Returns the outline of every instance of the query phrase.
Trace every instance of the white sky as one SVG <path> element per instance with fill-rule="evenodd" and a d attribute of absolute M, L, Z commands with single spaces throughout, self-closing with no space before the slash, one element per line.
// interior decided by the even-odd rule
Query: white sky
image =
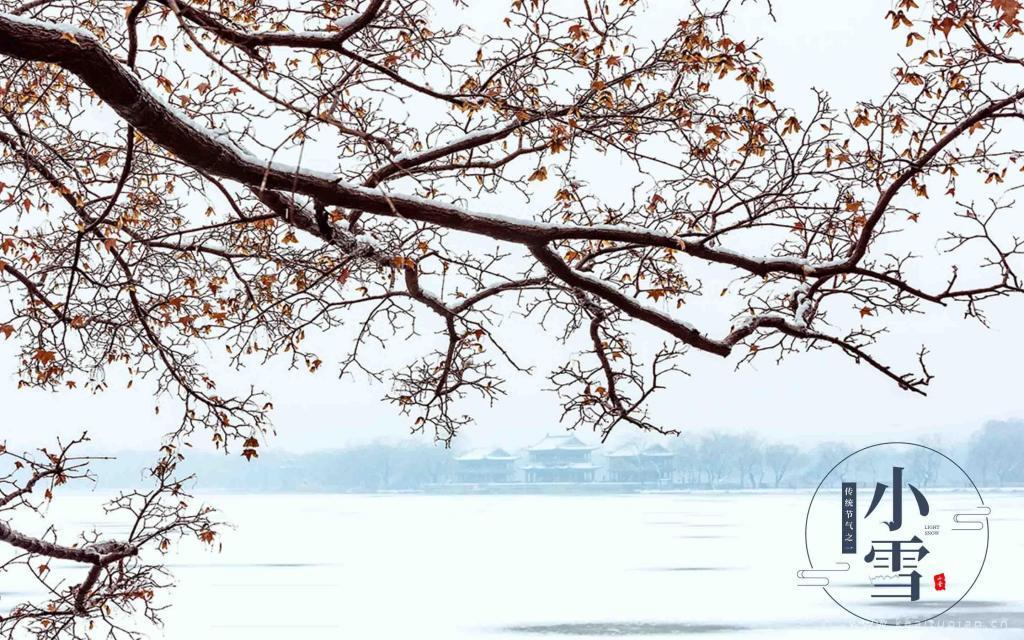
<path fill-rule="evenodd" d="M 686 356 L 684 365 L 692 376 L 678 379 L 654 404 L 663 422 L 688 432 L 714 430 L 757 431 L 767 439 L 797 439 L 808 442 L 839 439 L 860 442 L 935 433 L 955 442 L 986 420 L 1024 416 L 1018 363 L 1024 360 L 1024 342 L 1019 339 L 1016 326 L 1023 308 L 1020 301 L 1006 300 L 988 304 L 992 330 L 962 319 L 957 309 L 930 309 L 929 315 L 887 322 L 892 332 L 875 352 L 884 359 L 910 367 L 922 342 L 930 348 L 929 369 L 936 375 L 926 399 L 904 391 L 836 351 L 798 355 L 777 366 L 769 360 L 733 371 L 738 354 L 727 360 L 697 352 Z M 828 90 L 837 106 L 852 106 L 858 97 L 877 97 L 890 85 L 890 71 L 902 46 L 902 37 L 888 30 L 886 0 L 775 1 L 776 24 L 770 23 L 763 5 L 745 6 L 737 26 L 738 33 L 763 33 L 759 48 L 776 83 L 778 103 L 805 109 L 812 104 L 811 86 Z M 250 381 L 272 392 L 277 436 L 268 446 L 297 451 L 337 447 L 378 438 L 407 439 L 410 420 L 379 400 L 384 390 L 361 381 L 337 380 L 333 363 L 344 353 L 341 347 L 325 355 L 320 373 L 288 372 L 284 361 L 240 374 L 218 370 L 217 379 L 241 387 Z M 177 419 L 178 407 L 168 399 L 161 402 L 161 416 L 154 416 L 154 401 L 147 384 L 94 396 L 80 390 L 56 394 L 16 389 L 14 352 L 9 345 L 0 345 L 0 402 L 5 409 L 0 437 L 16 448 L 45 444 L 58 434 L 70 435 L 87 428 L 98 447 L 112 451 L 154 447 Z M 533 346 L 518 355 L 536 368 L 536 375 L 511 378 L 507 397 L 493 408 L 477 410 L 477 423 L 462 432 L 455 446 L 525 445 L 560 427 L 557 399 L 544 391 L 546 372 L 559 363 L 560 352 L 538 336 L 534 324 L 513 321 L 503 328 L 504 338 Z M 675 1 L 651 0 L 643 17 L 652 24 L 672 24 L 684 14 Z M 409 360 L 418 353 L 402 353 L 400 341 L 389 350 Z M 712 294 L 686 307 L 716 303 Z M 619 440 L 635 435 L 626 427 L 620 427 Z M 338 334 L 325 343 L 343 344 L 346 336 Z M 438 1 L 439 11 L 449 12 L 448 2 Z M 642 339 L 662 341 L 664 337 L 648 334 Z M 928 215 L 949 215 L 945 209 Z"/>

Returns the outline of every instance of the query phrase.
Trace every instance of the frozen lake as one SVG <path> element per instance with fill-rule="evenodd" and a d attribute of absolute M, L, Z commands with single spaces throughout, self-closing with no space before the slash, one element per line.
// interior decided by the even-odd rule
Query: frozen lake
<path fill-rule="evenodd" d="M 701 637 L 818 638 L 825 632 L 840 638 L 1024 638 L 1024 511 L 1021 494 L 988 492 L 985 500 L 992 508 L 990 553 L 980 580 L 963 603 L 926 626 L 889 628 L 863 623 L 837 608 L 818 587 L 797 587 L 796 570 L 806 566 L 802 529 L 810 491 L 790 493 L 706 493 L 605 496 L 419 495 L 232 495 L 208 497 L 237 528 L 224 534 L 222 552 L 186 546 L 170 562 L 179 583 L 162 635 L 169 639 L 218 638 L 377 638 L 400 639 L 468 638 L 487 639 L 640 637 L 665 638 Z M 5 609 L 32 587 L 0 576 L 0 608 Z M 68 519 L 84 518 L 93 497 L 61 497 Z"/>

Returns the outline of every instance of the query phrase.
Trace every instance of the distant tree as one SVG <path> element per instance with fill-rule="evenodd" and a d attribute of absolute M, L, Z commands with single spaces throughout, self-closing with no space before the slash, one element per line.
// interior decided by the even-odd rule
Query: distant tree
<path fill-rule="evenodd" d="M 800 449 L 793 445 L 776 444 L 766 447 L 764 454 L 765 465 L 771 470 L 773 483 L 774 488 L 779 488 L 784 478 L 795 466 L 798 462 L 800 457 Z"/>
<path fill-rule="evenodd" d="M 942 467 L 942 458 L 928 449 L 941 450 L 941 439 L 937 436 L 928 436 L 920 439 L 920 444 L 927 446 L 929 449 L 915 447 L 912 453 L 910 461 L 910 471 L 922 487 L 930 486 L 939 480 L 939 474 Z"/>
<path fill-rule="evenodd" d="M 833 442 L 826 442 L 818 445 L 809 453 L 807 465 L 804 470 L 804 479 L 808 484 L 817 485 L 828 474 L 830 470 L 848 455 L 855 450 L 845 443 Z"/>
<path fill-rule="evenodd" d="M 345 452 L 352 461 L 350 468 L 352 486 L 356 488 L 376 491 L 383 490 L 404 490 L 420 488 L 426 484 L 439 482 L 446 478 L 449 468 L 450 453 L 447 449 L 418 444 L 396 444 L 377 442 L 358 447 L 354 450 Z"/>
<path fill-rule="evenodd" d="M 736 437 L 718 432 L 712 432 L 701 439 L 699 447 L 699 458 L 703 469 L 706 474 L 708 486 L 713 489 L 718 487 L 721 483 L 735 467 L 735 460 L 733 456 L 736 451 Z"/>
<path fill-rule="evenodd" d="M 749 486 L 749 488 L 758 488 L 762 483 L 764 471 L 764 454 L 761 441 L 756 435 L 749 433 L 733 437 L 731 442 L 734 448 L 732 454 L 740 479 L 741 486 Z"/>
<path fill-rule="evenodd" d="M 685 437 L 676 441 L 673 446 L 674 457 L 673 459 L 675 480 L 684 485 L 699 485 L 702 469 L 699 444 L 692 438 Z"/>
<path fill-rule="evenodd" d="M 891 468 L 901 456 L 894 456 L 892 450 L 887 447 L 870 447 L 845 463 L 840 471 L 847 472 L 858 477 L 873 478 L 884 478 L 891 476 Z M 851 453 L 855 448 L 850 448 L 844 455 Z M 835 462 L 840 461 L 837 457 Z"/>
<path fill-rule="evenodd" d="M 450 449 L 419 444 L 402 444 L 394 447 L 391 459 L 392 476 L 394 476 L 391 487 L 402 489 L 417 489 L 429 484 L 436 484 L 448 479 L 451 469 L 451 454 Z"/>
<path fill-rule="evenodd" d="M 973 472 L 980 475 L 983 484 L 988 484 L 993 480 L 999 485 L 1004 485 L 1011 481 L 1024 481 L 1024 423 L 1016 421 L 993 421 L 985 424 L 983 428 L 973 436 L 969 445 L 968 462 Z"/>
<path fill-rule="evenodd" d="M 417 470 L 417 477 L 421 479 L 421 484 L 437 484 L 450 479 L 453 472 L 453 457 L 450 449 L 421 445 L 417 447 L 418 454 L 414 463 Z"/>

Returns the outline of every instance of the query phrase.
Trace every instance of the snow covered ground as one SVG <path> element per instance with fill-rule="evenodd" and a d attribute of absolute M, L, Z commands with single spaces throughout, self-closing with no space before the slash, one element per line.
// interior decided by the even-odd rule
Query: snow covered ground
<path fill-rule="evenodd" d="M 990 556 L 978 583 L 961 605 L 925 626 L 890 628 L 862 623 L 834 605 L 818 587 L 799 587 L 795 571 L 806 566 L 802 529 L 810 492 L 640 494 L 616 496 L 240 495 L 209 497 L 238 528 L 225 534 L 222 552 L 187 547 L 171 560 L 179 582 L 163 634 L 170 639 L 211 638 L 373 638 L 430 640 L 444 638 L 597 638 L 601 637 L 700 638 L 1024 638 L 1024 590 L 1017 576 L 1024 567 L 1024 494 L 987 492 L 984 498 L 992 507 Z M 91 497 L 65 497 L 67 518 L 85 517 Z M 32 590 L 0 576 L 0 593 Z M 0 599 L 0 609 L 13 604 L 13 595 Z"/>

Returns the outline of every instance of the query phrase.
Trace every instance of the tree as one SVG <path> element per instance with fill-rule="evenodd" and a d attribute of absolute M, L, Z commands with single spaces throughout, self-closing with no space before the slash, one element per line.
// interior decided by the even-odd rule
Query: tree
<path fill-rule="evenodd" d="M 700 450 L 697 442 L 688 436 L 674 441 L 672 449 L 673 453 L 674 481 L 686 486 L 695 486 L 700 484 L 702 468 L 699 456 Z"/>
<path fill-rule="evenodd" d="M 189 506 L 195 501 L 183 488 L 190 478 L 175 478 L 175 462 L 166 458 L 150 471 L 154 487 L 144 491 L 122 492 L 105 507 L 106 512 L 127 517 L 128 532 L 123 540 L 101 540 L 97 532 L 82 532 L 77 540 L 58 540 L 56 530 L 51 527 L 40 537 L 27 536 L 0 519 L 0 539 L 18 551 L 0 565 L 0 572 L 21 569 L 32 574 L 51 595 L 51 602 L 20 604 L 0 618 L 0 629 L 10 637 L 22 626 L 41 637 L 82 637 L 79 633 L 82 619 L 105 624 L 116 635 L 121 632 L 120 616 L 138 614 L 156 623 L 161 607 L 153 603 L 154 592 L 168 586 L 168 572 L 159 562 L 154 563 L 152 554 L 166 555 L 175 539 L 194 536 L 211 545 L 215 542 L 217 525 L 211 508 L 205 505 Z M 68 483 L 89 478 L 90 457 L 77 455 L 77 451 L 88 439 L 82 435 L 52 450 L 42 449 L 36 455 L 14 453 L 0 444 L 0 513 L 4 517 L 15 510 L 39 513 L 48 506 L 57 488 Z M 52 575 L 50 562 L 67 561 L 83 567 L 82 582 L 69 586 L 65 579 Z M 141 550 L 152 547 L 144 557 Z"/>
<path fill-rule="evenodd" d="M 849 469 L 850 461 L 841 462 L 856 449 L 842 442 L 824 442 L 819 444 L 808 454 L 809 462 L 804 471 L 804 481 L 812 486 L 816 486 L 828 476 L 834 467 L 840 472 L 833 475 L 832 482 L 838 485 L 838 478 L 842 477 L 842 472 Z"/>
<path fill-rule="evenodd" d="M 702 437 L 699 447 L 699 459 L 708 480 L 708 487 L 712 489 L 717 488 L 735 466 L 735 461 L 732 456 L 737 448 L 735 436 L 717 432 L 713 432 Z"/>
<path fill-rule="evenodd" d="M 979 475 L 982 483 L 987 484 L 994 480 L 999 487 L 1009 482 L 1024 480 L 1024 464 L 1021 460 L 1021 452 L 1024 448 L 1024 427 L 1019 422 L 1009 421 L 993 421 L 985 424 L 983 428 L 972 436 L 968 451 L 968 462 L 974 473 Z"/>
<path fill-rule="evenodd" d="M 164 468 L 198 435 L 255 458 L 273 406 L 262 390 L 220 390 L 205 353 L 222 353 L 233 368 L 279 356 L 313 372 L 330 356 L 345 374 L 360 372 L 391 386 L 386 397 L 413 425 L 447 443 L 470 418 L 460 405 L 468 395 L 496 401 L 510 372 L 529 370 L 520 356 L 533 346 L 508 343 L 497 320 L 514 310 L 537 320 L 546 333 L 581 350 L 548 376 L 571 425 L 594 427 L 604 438 L 619 424 L 675 432 L 649 413 L 647 400 L 680 372 L 688 349 L 745 362 L 831 348 L 911 392 L 923 394 L 931 378 L 921 349 L 912 367 L 883 362 L 872 349 L 889 315 L 918 313 L 933 305 L 961 304 L 967 316 L 985 322 L 982 302 L 1021 292 L 1014 264 L 1022 249 L 1001 222 L 1010 204 L 999 197 L 1019 185 L 1020 63 L 1019 0 L 954 0 L 924 7 L 900 0 L 886 18 L 908 38 L 889 92 L 842 109 L 819 92 L 815 110 L 801 114 L 775 101 L 773 81 L 753 44 L 728 36 L 725 9 L 701 3 L 654 39 L 633 35 L 637 3 L 584 0 L 557 7 L 545 0 L 516 0 L 497 18 L 476 26 L 460 0 L 449 20 L 435 20 L 425 0 L 269 1 L 138 0 L 61 3 L 44 0 L 0 0 L 0 117 L 3 283 L 12 303 L 0 331 L 21 346 L 20 385 L 106 390 L 109 370 L 154 381 L 158 394 L 176 397 L 183 407 L 181 425 L 166 441 Z M 396 371 L 374 363 L 392 338 L 423 332 L 438 344 Z M 51 605 L 68 625 L 94 623 L 108 603 L 85 581 L 83 608 L 62 594 Z M 357 328 L 345 354 L 320 354 L 309 337 L 335 331 L 346 321 Z M 685 304 L 703 293 L 720 293 L 719 322 L 695 327 Z M 616 164 L 616 181 L 636 185 L 623 202 L 586 169 L 595 157 Z M 30 625 L 41 635 L 58 635 L 49 611 L 3 622 Z M 917 220 L 942 218 L 941 256 L 925 255 L 935 241 Z M 656 332 L 665 343 L 652 351 L 636 335 Z M 973 188 L 992 192 L 988 205 L 962 196 Z M 941 286 L 911 275 L 946 272 Z"/>
<path fill-rule="evenodd" d="M 747 433 L 733 438 L 732 442 L 734 449 L 732 456 L 735 463 L 740 480 L 741 487 L 757 488 L 761 486 L 764 473 L 764 453 L 762 444 L 755 434 Z"/>
<path fill-rule="evenodd" d="M 911 464 L 918 486 L 927 487 L 939 481 L 942 469 L 941 458 L 929 449 L 941 451 L 943 449 L 941 436 L 936 435 L 930 435 L 923 438 L 921 443 L 930 449 L 916 448 L 911 456 Z"/>
<path fill-rule="evenodd" d="M 796 464 L 800 456 L 800 451 L 798 447 L 791 445 L 775 444 L 767 447 L 764 452 L 764 461 L 767 467 L 771 470 L 773 483 L 774 488 L 779 488 L 785 476 Z"/>

